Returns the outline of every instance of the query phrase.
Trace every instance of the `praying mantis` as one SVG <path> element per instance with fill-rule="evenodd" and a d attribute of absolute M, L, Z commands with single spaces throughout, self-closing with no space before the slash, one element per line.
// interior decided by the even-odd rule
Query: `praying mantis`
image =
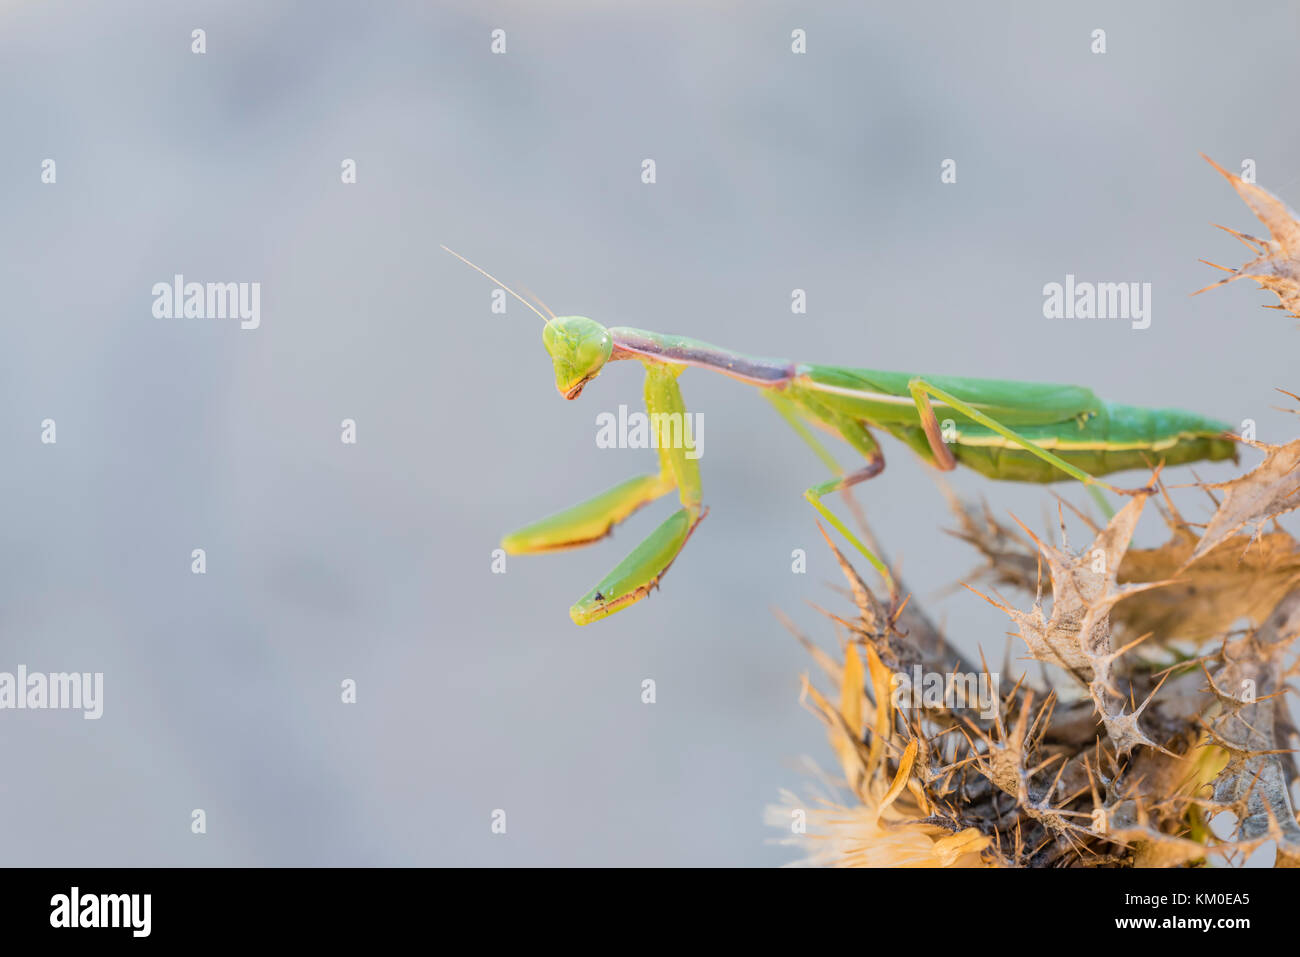
<path fill-rule="evenodd" d="M 933 376 L 758 358 L 688 338 L 625 327 L 607 327 L 587 317 L 544 315 L 532 303 L 447 246 L 441 247 L 512 295 L 544 321 L 543 343 L 552 360 L 556 389 L 568 400 L 576 399 L 611 361 L 637 360 L 645 369 L 644 399 L 648 415 L 687 415 L 677 379 L 689 367 L 709 369 L 760 390 L 836 478 L 808 487 L 803 497 L 872 564 L 897 599 L 896 585 L 888 567 L 821 500 L 881 474 L 886 462 L 870 428 L 891 434 L 941 471 L 964 465 L 992 479 L 1043 483 L 1070 479 L 1125 495 L 1139 493 L 1101 482 L 1097 476 L 1154 465 L 1237 459 L 1236 437 L 1225 423 L 1174 409 L 1150 409 L 1102 401 L 1084 387 L 989 379 Z M 505 535 L 501 545 L 509 556 L 581 547 L 601 540 L 639 508 L 676 490 L 682 505 L 570 609 L 570 618 L 579 626 L 603 619 L 645 598 L 657 586 L 705 514 L 698 463 L 684 448 L 659 446 L 659 472 L 627 480 L 594 497 Z M 809 424 L 839 437 L 864 458 L 865 464 L 846 474 L 809 428 Z"/>

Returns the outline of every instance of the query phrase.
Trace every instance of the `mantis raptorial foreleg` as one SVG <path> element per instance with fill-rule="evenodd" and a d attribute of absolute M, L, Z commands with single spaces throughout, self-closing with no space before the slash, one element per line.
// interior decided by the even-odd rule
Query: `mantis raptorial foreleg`
<path fill-rule="evenodd" d="M 607 616 L 643 598 L 654 587 L 681 550 L 694 527 L 703 516 L 698 461 L 687 456 L 687 448 L 665 443 L 659 434 L 660 473 L 631 479 L 593 498 L 510 534 L 502 542 L 508 554 L 556 550 L 584 545 L 601 539 L 639 507 L 677 488 L 683 507 L 659 526 L 608 575 L 569 609 L 573 621 L 583 625 Z M 672 434 L 685 437 L 686 409 L 675 379 L 682 368 L 646 363 L 645 400 L 651 423 L 663 423 L 663 416 L 678 416 L 684 430 Z"/>
<path fill-rule="evenodd" d="M 913 378 L 907 386 L 917 408 L 936 465 L 943 470 L 950 470 L 956 467 L 956 458 L 943 439 L 937 417 L 930 403 L 931 396 L 974 421 L 990 429 L 1034 455 L 1088 486 L 1101 486 L 1117 494 L 1126 495 L 1137 494 L 1144 490 L 1126 490 L 1104 482 L 1022 436 L 969 404 L 921 378 Z"/>
<path fill-rule="evenodd" d="M 592 498 L 508 534 L 502 540 L 502 548 L 510 555 L 537 553 L 575 548 L 591 544 L 606 537 L 615 525 L 623 521 L 639 508 L 673 490 L 674 484 L 671 473 L 661 470 L 658 474 L 640 476 L 626 481 Z"/>
<path fill-rule="evenodd" d="M 786 421 L 838 478 L 812 487 L 805 491 L 804 498 L 842 535 L 862 553 L 883 578 L 893 597 L 897 587 L 885 562 L 863 543 L 820 501 L 823 496 L 845 489 L 874 477 L 884 470 L 883 455 L 870 432 L 860 423 L 826 411 L 820 413 L 845 439 L 867 458 L 867 465 L 847 474 L 806 425 L 800 415 L 798 407 L 786 397 L 774 391 L 764 393 Z"/>

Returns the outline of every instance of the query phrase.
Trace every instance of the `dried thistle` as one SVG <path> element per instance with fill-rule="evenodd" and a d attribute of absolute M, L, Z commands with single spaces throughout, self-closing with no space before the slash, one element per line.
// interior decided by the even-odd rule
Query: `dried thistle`
<path fill-rule="evenodd" d="M 1300 632 L 1300 543 L 1281 528 L 1262 536 L 1237 534 L 1296 506 L 1296 444 L 1264 448 L 1266 462 L 1231 482 L 1199 488 L 1227 490 L 1208 527 L 1185 522 L 1161 486 L 1170 540 L 1158 549 L 1130 549 L 1134 532 L 1153 495 L 1136 496 L 1076 551 L 1065 540 L 1053 545 L 1014 518 L 1014 527 L 973 506 L 950 500 L 960 527 L 953 533 L 985 558 L 982 578 L 1034 597 L 1029 607 L 973 590 L 1007 614 L 1044 675 L 1036 683 L 1023 676 L 1008 690 L 982 661 L 978 683 L 956 679 L 973 668 L 913 601 L 885 607 L 828 537 L 856 607 L 856 617 L 830 616 L 846 633 L 838 658 L 817 650 L 817 661 L 839 694 L 825 696 L 805 677 L 803 700 L 827 727 L 849 797 L 822 798 L 809 809 L 789 792 L 768 813 L 768 822 L 792 830 L 784 842 L 805 848 L 805 863 L 845 866 L 1190 866 L 1211 863 L 1239 864 L 1269 841 L 1276 847 L 1276 866 L 1300 866 L 1300 829 L 1289 791 L 1297 778 L 1285 692 L 1297 668 L 1291 649 Z M 915 693 L 918 675 L 939 676 L 943 693 L 934 699 Z M 1236 822 L 1228 838 L 1217 837 L 1211 825 L 1221 815 Z"/>
<path fill-rule="evenodd" d="M 1238 239 L 1256 255 L 1251 261 L 1234 269 L 1204 260 L 1207 265 L 1229 272 L 1229 276 L 1198 291 L 1203 292 L 1248 276 L 1277 295 L 1282 304 L 1268 307 L 1286 311 L 1300 319 L 1300 219 L 1285 203 L 1264 189 L 1226 170 L 1202 153 L 1205 159 L 1228 180 L 1270 233 L 1271 239 L 1261 239 L 1224 226 L 1218 226 Z"/>

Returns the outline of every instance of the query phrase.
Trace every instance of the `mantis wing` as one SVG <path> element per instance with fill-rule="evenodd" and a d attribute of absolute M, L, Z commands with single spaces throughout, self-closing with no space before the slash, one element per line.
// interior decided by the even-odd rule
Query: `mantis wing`
<path fill-rule="evenodd" d="M 925 380 L 967 402 L 986 414 L 1010 426 L 1061 423 L 1101 409 L 1103 404 L 1090 389 L 1078 386 L 943 376 L 924 376 Z M 804 387 L 814 390 L 819 401 L 838 407 L 846 413 L 877 424 L 918 422 L 918 415 L 908 387 L 915 374 L 817 365 L 799 367 Z M 942 414 L 946 407 L 940 402 L 934 402 L 936 412 Z"/>

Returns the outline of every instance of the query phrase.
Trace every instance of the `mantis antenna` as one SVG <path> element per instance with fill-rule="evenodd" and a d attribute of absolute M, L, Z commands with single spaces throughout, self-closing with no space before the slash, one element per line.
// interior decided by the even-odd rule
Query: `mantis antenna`
<path fill-rule="evenodd" d="M 526 287 L 521 287 L 524 293 L 532 300 L 552 319 L 556 318 L 554 313 L 539 296 Z"/>
<path fill-rule="evenodd" d="M 548 318 L 540 312 L 534 305 L 525 299 L 508 286 L 480 267 L 445 245 L 441 245 L 441 248 L 499 286 L 541 318 L 546 323 Z"/>

